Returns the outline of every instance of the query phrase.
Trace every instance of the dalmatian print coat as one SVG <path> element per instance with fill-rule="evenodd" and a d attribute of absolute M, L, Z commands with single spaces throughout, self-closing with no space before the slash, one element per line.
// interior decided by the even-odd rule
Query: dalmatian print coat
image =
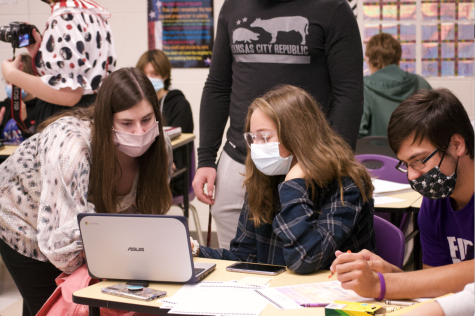
<path fill-rule="evenodd" d="M 58 90 L 62 88 L 70 88 L 74 90 L 80 87 L 84 89 L 83 94 L 92 94 L 97 92 L 107 74 L 115 70 L 116 66 L 116 56 L 110 28 L 107 21 L 111 14 L 91 0 L 69 0 L 56 3 L 52 7 L 52 12 L 47 23 L 39 50 L 34 61 L 38 74 L 44 83 Z"/>
<path fill-rule="evenodd" d="M 87 201 L 87 197 L 91 159 L 91 127 L 88 120 L 71 117 L 64 117 L 51 124 L 41 132 L 34 135 L 22 143 L 19 147 L 0 167 L 0 238 L 13 249 L 25 256 L 41 261 L 49 261 L 66 273 L 72 273 L 83 263 L 80 233 L 76 218 L 77 214 L 94 212 L 94 205 Z M 133 188 L 129 194 L 120 198 L 117 212 L 136 213 L 135 201 L 138 177 L 136 177 Z M 171 176 L 173 163 L 171 141 L 166 137 L 169 164 L 168 171 Z"/>

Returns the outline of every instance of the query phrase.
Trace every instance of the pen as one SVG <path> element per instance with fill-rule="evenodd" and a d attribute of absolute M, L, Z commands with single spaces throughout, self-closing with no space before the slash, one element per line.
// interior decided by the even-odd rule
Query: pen
<path fill-rule="evenodd" d="M 405 301 L 385 300 L 387 301 L 385 301 L 387 305 L 392 305 L 407 306 L 411 306 L 417 304 L 417 302 Z"/>
<path fill-rule="evenodd" d="M 331 278 L 335 273 L 331 271 L 330 276 L 329 274 L 328 278 Z M 351 253 L 351 250 L 348 250 L 347 253 Z"/>
<path fill-rule="evenodd" d="M 304 304 L 300 304 L 300 306 L 305 307 L 325 307 L 329 305 L 331 303 L 306 303 Z"/>

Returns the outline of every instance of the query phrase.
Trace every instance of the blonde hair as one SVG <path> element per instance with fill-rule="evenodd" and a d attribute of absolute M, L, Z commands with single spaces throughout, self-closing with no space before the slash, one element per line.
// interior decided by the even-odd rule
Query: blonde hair
<path fill-rule="evenodd" d="M 311 189 L 312 195 L 315 195 L 316 187 L 326 188 L 334 179 L 338 179 L 343 204 L 343 192 L 342 177 L 351 177 L 359 189 L 365 202 L 372 198 L 373 187 L 367 170 L 355 158 L 353 152 L 347 143 L 331 129 L 324 114 L 320 109 L 317 103 L 308 93 L 301 89 L 290 85 L 282 85 L 270 91 L 260 98 L 253 101 L 249 108 L 246 120 L 246 132 L 250 132 L 250 121 L 254 110 L 259 109 L 274 122 L 277 127 L 278 138 L 283 147 L 295 156 L 305 174 L 306 183 Z M 257 169 L 251 158 L 249 147 L 245 164 L 246 170 L 244 183 L 248 197 L 251 217 L 256 227 L 273 221 L 277 195 L 275 177 L 266 176 Z"/>

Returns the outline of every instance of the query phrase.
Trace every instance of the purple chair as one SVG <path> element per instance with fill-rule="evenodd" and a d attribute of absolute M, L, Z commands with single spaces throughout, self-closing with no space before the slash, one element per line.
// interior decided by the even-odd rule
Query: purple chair
<path fill-rule="evenodd" d="M 403 265 L 405 246 L 405 239 L 403 234 L 400 229 L 395 226 L 389 222 L 378 216 L 374 216 L 374 228 L 377 252 L 380 257 L 386 261 L 402 269 Z"/>
<path fill-rule="evenodd" d="M 188 192 L 189 200 L 191 202 L 195 197 L 195 195 L 192 184 L 196 171 L 195 155 L 194 150 L 194 144 L 191 157 L 191 162 L 189 168 Z M 204 245 L 204 242 L 200 222 L 198 214 L 196 209 L 190 202 L 189 204 L 189 210 L 193 213 L 193 217 L 197 232 L 198 236 L 198 241 L 200 245 Z M 184 196 L 178 196 L 173 198 L 172 205 L 180 208 L 184 211 Z"/>
<path fill-rule="evenodd" d="M 361 162 L 369 171 L 372 177 L 380 179 L 404 184 L 408 184 L 407 175 L 397 170 L 395 167 L 399 161 L 395 158 L 390 157 L 381 155 L 373 154 L 364 154 L 362 155 L 356 155 L 355 158 Z"/>
<path fill-rule="evenodd" d="M 374 154 L 365 154 L 363 155 L 356 155 L 355 158 L 361 162 L 368 170 L 371 176 L 379 179 L 384 180 L 405 184 L 409 184 L 407 177 L 407 175 L 397 170 L 395 167 L 400 160 L 390 157 Z M 410 214 L 405 213 L 402 218 L 399 227 L 403 232 L 406 231 L 410 218 Z M 377 215 L 389 221 L 390 221 L 390 215 L 386 213 L 381 213 Z"/>

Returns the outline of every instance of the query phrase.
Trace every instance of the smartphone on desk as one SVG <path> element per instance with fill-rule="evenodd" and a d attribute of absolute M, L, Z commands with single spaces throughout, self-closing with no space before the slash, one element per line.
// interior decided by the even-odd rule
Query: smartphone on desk
<path fill-rule="evenodd" d="M 263 264 L 249 263 L 236 263 L 231 265 L 226 268 L 227 271 L 246 273 L 260 274 L 269 275 L 277 275 L 281 273 L 286 271 L 286 267 L 284 266 L 267 265 Z"/>
<path fill-rule="evenodd" d="M 101 288 L 102 293 L 134 299 L 145 301 L 151 301 L 166 295 L 167 293 L 166 291 L 162 291 L 149 288 L 145 287 L 138 291 L 133 291 L 129 290 L 130 286 L 124 283 L 119 283 L 105 288 Z"/>

